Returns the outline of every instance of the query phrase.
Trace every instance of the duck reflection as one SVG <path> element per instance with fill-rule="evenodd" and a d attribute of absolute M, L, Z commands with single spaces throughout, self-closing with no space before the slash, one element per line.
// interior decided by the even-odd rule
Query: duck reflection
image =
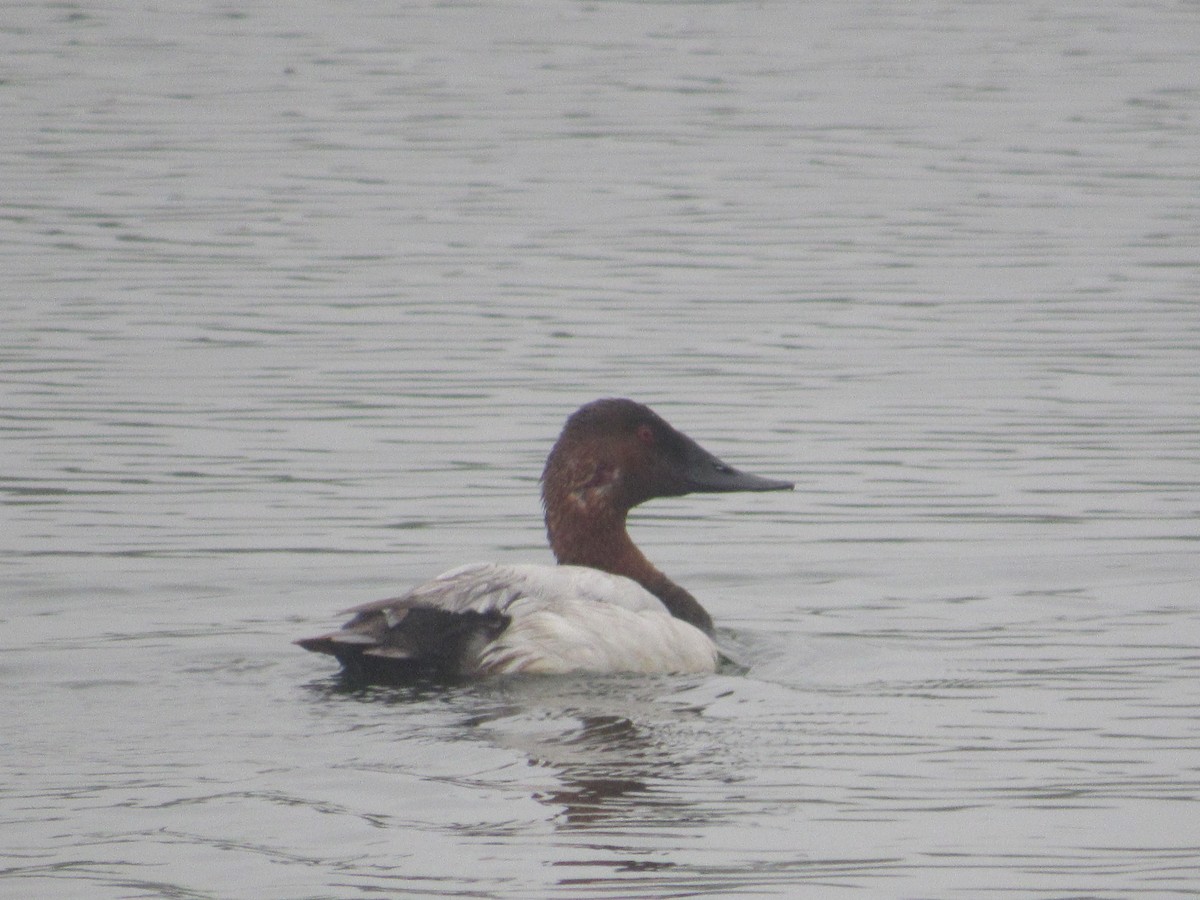
<path fill-rule="evenodd" d="M 504 778 L 452 777 L 455 782 L 528 787 L 528 796 L 548 809 L 547 821 L 560 831 L 599 829 L 629 832 L 673 828 L 692 822 L 709 822 L 739 778 L 729 774 L 743 770 L 744 749 L 729 741 L 729 731 L 704 715 L 708 701 L 725 693 L 722 676 L 653 677 L 619 676 L 594 677 L 515 677 L 455 686 L 438 683 L 385 687 L 339 678 L 322 680 L 309 686 L 324 702 L 334 698 L 428 712 L 437 707 L 439 741 L 446 741 L 448 754 L 455 742 L 480 743 L 509 752 L 518 768 L 504 767 Z M 390 728 L 373 715 L 354 727 Z M 529 775 L 519 775 L 522 760 Z"/>
<path fill-rule="evenodd" d="M 551 773 L 557 786 L 533 790 L 531 797 L 554 810 L 553 822 L 559 830 L 638 827 L 674 827 L 694 817 L 692 797 L 685 787 L 708 782 L 695 776 L 715 764 L 724 776 L 732 769 L 727 758 L 732 748 L 719 748 L 702 738 L 711 731 L 704 727 L 703 707 L 657 695 L 654 689 L 666 686 L 654 678 L 641 685 L 642 690 L 628 691 L 635 679 L 616 679 L 625 693 L 604 690 L 602 684 L 591 683 L 585 691 L 565 692 L 557 697 L 540 684 L 522 692 L 525 702 L 494 709 L 473 719 L 469 727 L 476 736 L 523 754 L 531 766 Z"/>

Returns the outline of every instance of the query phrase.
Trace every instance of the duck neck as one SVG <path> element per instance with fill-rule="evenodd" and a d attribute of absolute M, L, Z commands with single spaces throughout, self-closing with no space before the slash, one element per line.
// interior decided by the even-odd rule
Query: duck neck
<path fill-rule="evenodd" d="M 592 511 L 586 516 L 572 516 L 554 511 L 554 507 L 548 506 L 546 520 L 549 542 L 559 564 L 585 566 L 627 577 L 637 582 L 661 601 L 672 615 L 710 634 L 713 630 L 713 621 L 701 604 L 686 590 L 672 581 L 649 562 L 633 542 L 627 531 L 625 512 L 617 510 Z"/>

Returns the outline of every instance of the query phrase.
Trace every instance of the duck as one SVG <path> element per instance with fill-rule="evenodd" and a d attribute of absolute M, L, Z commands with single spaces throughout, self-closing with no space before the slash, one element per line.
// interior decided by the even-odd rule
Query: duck
<path fill-rule="evenodd" d="M 691 674 L 715 672 L 721 658 L 710 614 L 695 597 L 652 565 L 629 537 L 625 520 L 632 509 L 651 499 L 702 493 L 786 491 L 795 484 L 745 473 L 720 460 L 645 405 L 626 398 L 604 398 L 587 403 L 570 415 L 549 454 L 540 481 L 547 537 L 557 565 L 485 562 L 470 564 L 448 571 L 397 596 L 360 605 L 342 612 L 350 617 L 339 630 L 294 642 L 304 649 L 336 657 L 345 675 L 357 681 L 395 683 L 427 677 L 464 680 L 523 673 L 545 675 L 583 673 Z"/>

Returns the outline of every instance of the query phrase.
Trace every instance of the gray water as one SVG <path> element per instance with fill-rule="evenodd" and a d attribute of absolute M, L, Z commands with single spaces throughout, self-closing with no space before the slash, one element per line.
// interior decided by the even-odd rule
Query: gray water
<path fill-rule="evenodd" d="M 84 3 L 10 3 L 0 15 L 0 499 L 0 895 L 16 898 L 716 897 L 1168 897 L 1200 894 L 1200 148 L 1200 6 L 1193 2 L 762 3 Z M 646 505 L 631 525 L 648 556 L 705 602 L 744 669 L 709 677 L 515 679 L 441 689 L 344 690 L 331 663 L 289 643 L 339 622 L 335 613 L 472 559 L 546 561 L 536 477 L 563 418 L 582 401 L 609 394 L 637 397 L 737 467 L 798 482 L 796 494 L 680 498 Z"/>

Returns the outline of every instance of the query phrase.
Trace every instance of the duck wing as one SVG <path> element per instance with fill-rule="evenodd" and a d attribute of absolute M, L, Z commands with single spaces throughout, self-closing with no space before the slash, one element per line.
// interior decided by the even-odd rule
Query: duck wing
<path fill-rule="evenodd" d="M 336 656 L 349 674 L 371 681 L 406 681 L 424 675 L 457 678 L 508 672 L 627 671 L 654 672 L 712 670 L 717 652 L 706 634 L 671 616 L 658 599 L 632 580 L 586 567 L 479 563 L 455 569 L 417 586 L 401 596 L 376 601 L 346 610 L 352 617 L 340 630 L 296 642 L 306 649 Z"/>

